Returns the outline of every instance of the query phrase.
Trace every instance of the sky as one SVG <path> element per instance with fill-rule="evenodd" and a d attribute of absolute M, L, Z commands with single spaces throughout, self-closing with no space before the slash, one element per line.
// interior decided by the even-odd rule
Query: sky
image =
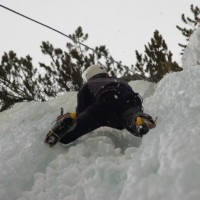
<path fill-rule="evenodd" d="M 121 0 L 65 0 L 54 1 L 52 0 L 0 0 L 0 4 L 10 8 L 14 10 L 50 26 L 66 34 L 72 34 L 80 25 L 83 29 L 83 32 L 89 34 L 89 38 L 85 44 L 93 48 L 100 45 L 106 45 L 114 59 L 128 66 L 136 62 L 135 53 L 135 49 L 142 53 L 144 52 L 144 45 L 148 43 L 153 36 L 154 31 L 158 30 L 165 40 L 169 48 L 172 52 L 176 61 L 180 63 L 181 58 L 180 54 L 181 50 L 177 43 L 185 43 L 185 39 L 175 25 L 185 26 L 181 20 L 181 14 L 184 13 L 192 17 L 190 10 L 190 4 L 198 6 L 199 0 Z M 56 47 L 64 48 L 69 39 L 59 34 L 8 11 L 0 7 L 0 25 L 1 29 L 0 36 L 0 57 L 5 52 L 12 50 L 16 52 L 18 56 L 23 56 L 30 55 L 35 63 L 42 61 L 46 58 L 41 52 L 40 47 L 42 41 L 48 41 Z"/>

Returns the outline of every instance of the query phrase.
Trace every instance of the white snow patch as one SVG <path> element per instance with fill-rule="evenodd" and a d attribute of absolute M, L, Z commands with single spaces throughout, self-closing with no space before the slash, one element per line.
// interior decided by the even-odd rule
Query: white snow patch
<path fill-rule="evenodd" d="M 200 28 L 199 28 L 195 31 L 194 31 L 190 38 L 188 45 L 185 50 L 182 59 L 182 65 L 184 69 L 186 69 L 196 65 L 200 65 L 200 34 Z"/>
<path fill-rule="evenodd" d="M 134 92 L 136 92 L 140 94 L 143 98 L 146 98 L 152 96 L 154 93 L 156 88 L 156 84 L 154 83 L 149 82 L 140 80 L 136 80 L 138 81 L 132 81 L 129 83 L 132 88 L 133 88 Z"/>

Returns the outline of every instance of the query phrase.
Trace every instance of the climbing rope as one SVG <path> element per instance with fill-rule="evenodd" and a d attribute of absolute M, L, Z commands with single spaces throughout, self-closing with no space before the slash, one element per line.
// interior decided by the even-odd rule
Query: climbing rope
<path fill-rule="evenodd" d="M 49 29 L 58 33 L 59 34 L 64 36 L 68 38 L 74 42 L 79 44 L 79 45 L 83 46 L 92 51 L 96 54 L 100 54 L 96 50 L 92 48 L 87 45 L 86 45 L 78 40 L 77 40 L 62 32 L 52 27 L 41 22 L 27 16 L 12 9 L 5 6 L 1 4 L 0 3 L 0 7 L 1 7 L 20 16 L 29 20 L 40 25 Z M 104 56 L 104 57 L 112 62 L 117 64 L 129 71 L 133 73 L 135 72 L 133 71 L 126 66 L 121 64 L 121 63 L 116 61 L 111 57 L 109 57 L 100 52 L 101 55 Z M 143 79 L 140 75 L 136 74 L 134 75 L 138 76 L 141 79 Z"/>

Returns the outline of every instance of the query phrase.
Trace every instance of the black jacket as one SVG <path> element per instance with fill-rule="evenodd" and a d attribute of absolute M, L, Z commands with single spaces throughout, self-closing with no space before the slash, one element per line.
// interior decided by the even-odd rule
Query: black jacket
<path fill-rule="evenodd" d="M 107 96 L 112 93 L 113 94 L 114 93 L 119 96 L 119 98 L 127 98 L 127 102 L 131 102 L 137 94 L 133 92 L 133 91 L 129 84 L 123 80 L 122 80 L 118 78 L 110 77 L 106 74 L 99 74 L 89 79 L 88 82 L 83 85 L 78 94 L 77 101 L 77 106 L 76 111 L 78 115 L 82 112 L 84 111 L 90 106 L 94 104 L 98 101 L 103 97 Z M 137 103 L 141 107 L 142 107 L 140 99 Z M 110 98 L 110 101 L 114 101 L 114 100 Z M 118 98 L 117 96 L 115 97 Z"/>
<path fill-rule="evenodd" d="M 120 130 L 125 128 L 133 134 L 138 136 L 136 133 L 134 123 L 135 117 L 142 113 L 142 104 L 141 99 L 138 94 L 133 92 L 132 88 L 124 81 L 120 79 L 110 77 L 106 74 L 101 74 L 91 78 L 87 83 L 83 85 L 78 94 L 78 102 L 76 111 L 78 115 L 75 125 L 65 136 L 60 139 L 61 143 L 67 144 L 88 133 L 102 126 L 106 126 Z"/>

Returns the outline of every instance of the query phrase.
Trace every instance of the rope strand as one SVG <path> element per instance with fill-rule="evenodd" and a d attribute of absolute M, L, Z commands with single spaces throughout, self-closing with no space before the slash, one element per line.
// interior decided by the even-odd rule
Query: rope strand
<path fill-rule="evenodd" d="M 1 4 L 0 3 L 0 7 L 1 7 L 20 16 L 27 19 L 31 21 L 47 28 L 58 33 L 59 34 L 64 36 L 74 41 L 80 45 L 81 45 L 87 48 L 97 54 L 96 50 L 75 39 L 71 38 L 70 36 L 54 28 L 41 22 L 27 16 L 16 11 L 5 6 Z M 116 61 L 111 57 L 109 57 L 107 56 L 102 53 L 99 53 L 103 56 L 107 59 L 108 59 L 112 62 L 117 64 L 123 67 L 127 70 L 133 73 L 135 72 L 133 71 L 126 66 L 121 64 L 121 63 Z M 134 74 L 137 75 L 140 79 L 144 79 L 138 74 Z"/>

